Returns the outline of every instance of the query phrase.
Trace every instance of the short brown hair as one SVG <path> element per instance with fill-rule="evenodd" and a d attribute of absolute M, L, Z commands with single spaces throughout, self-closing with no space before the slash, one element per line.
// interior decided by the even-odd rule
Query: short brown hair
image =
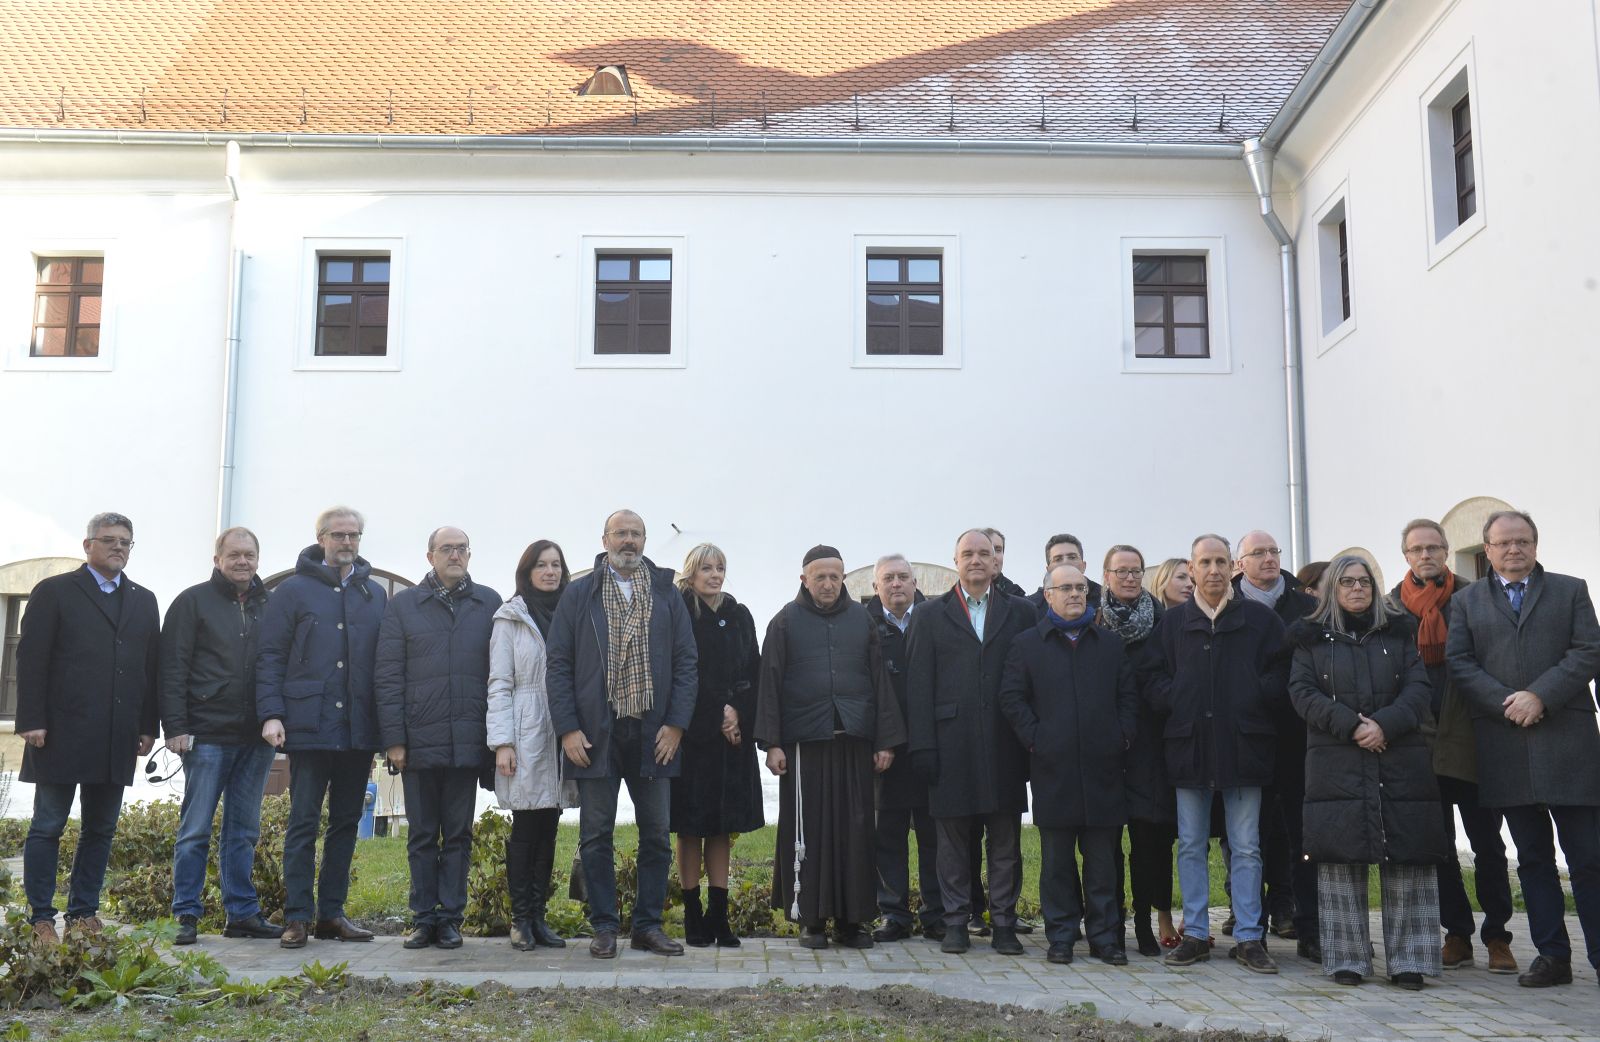
<path fill-rule="evenodd" d="M 1521 511 L 1513 510 L 1494 511 L 1485 521 L 1482 531 L 1482 541 L 1486 546 L 1490 542 L 1489 533 L 1492 526 L 1496 521 L 1511 519 L 1519 519 L 1527 523 L 1532 532 L 1534 544 L 1538 544 L 1538 531 L 1537 526 L 1529 514 Z"/>
<path fill-rule="evenodd" d="M 1441 524 L 1430 519 L 1424 518 L 1416 518 L 1406 523 L 1402 530 L 1401 547 L 1403 553 L 1406 549 L 1406 544 L 1412 531 L 1419 528 L 1429 528 L 1438 532 L 1446 547 L 1448 548 L 1449 540 Z"/>

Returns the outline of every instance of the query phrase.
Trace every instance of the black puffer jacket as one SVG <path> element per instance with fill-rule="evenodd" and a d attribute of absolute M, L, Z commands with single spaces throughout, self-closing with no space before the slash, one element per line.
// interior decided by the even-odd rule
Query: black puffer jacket
<path fill-rule="evenodd" d="M 452 767 L 481 767 L 487 751 L 486 727 L 490 637 L 494 615 L 503 602 L 494 589 L 474 582 L 468 594 L 456 601 L 454 613 L 425 582 L 396 593 L 389 604 L 379 633 L 374 688 L 382 747 L 405 746 L 407 771 Z"/>
<path fill-rule="evenodd" d="M 1426 731 L 1432 724 L 1428 678 L 1416 649 L 1414 633 L 1405 616 L 1391 616 L 1383 627 L 1355 636 L 1333 632 L 1305 619 L 1289 631 L 1294 650 L 1289 686 L 1295 709 L 1306 720 L 1307 750 L 1305 766 L 1304 849 L 1311 861 L 1358 864 L 1432 864 L 1442 860 L 1448 850 Z M 1364 714 L 1383 730 L 1388 749 L 1382 753 L 1364 750 L 1351 739 Z"/>
<path fill-rule="evenodd" d="M 260 725 L 256 719 L 255 682 L 258 627 L 269 596 L 259 577 L 253 575 L 246 595 L 241 601 L 233 584 L 214 568 L 211 579 L 182 591 L 168 609 L 163 625 L 160 677 L 160 704 L 163 732 L 169 737 L 187 734 L 202 742 L 237 745 L 260 740 Z"/>

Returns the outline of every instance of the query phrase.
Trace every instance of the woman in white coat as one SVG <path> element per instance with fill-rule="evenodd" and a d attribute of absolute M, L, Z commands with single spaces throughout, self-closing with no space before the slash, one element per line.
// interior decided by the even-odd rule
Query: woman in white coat
<path fill-rule="evenodd" d="M 511 943 L 515 949 L 566 946 L 545 919 L 561 810 L 577 804 L 575 784 L 561 779 L 559 736 L 554 733 L 545 682 L 546 664 L 545 638 L 557 603 L 568 582 L 569 572 L 560 547 L 547 539 L 531 543 L 518 562 L 515 583 L 517 593 L 494 616 L 491 639 L 486 738 L 496 758 L 496 793 L 500 808 L 512 810 L 513 826 L 505 857 L 512 916 Z"/>

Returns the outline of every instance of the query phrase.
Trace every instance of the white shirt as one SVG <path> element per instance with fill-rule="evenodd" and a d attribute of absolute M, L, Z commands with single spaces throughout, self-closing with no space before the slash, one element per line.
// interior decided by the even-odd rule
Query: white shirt
<path fill-rule="evenodd" d="M 903 616 L 899 617 L 895 616 L 892 611 L 885 606 L 883 609 L 884 616 L 904 634 L 909 624 L 910 617 L 915 606 L 914 600 L 907 608 Z"/>
<path fill-rule="evenodd" d="M 626 601 L 630 603 L 633 595 L 633 581 L 630 577 L 625 577 L 608 563 L 607 567 L 612 577 L 616 582 Z"/>

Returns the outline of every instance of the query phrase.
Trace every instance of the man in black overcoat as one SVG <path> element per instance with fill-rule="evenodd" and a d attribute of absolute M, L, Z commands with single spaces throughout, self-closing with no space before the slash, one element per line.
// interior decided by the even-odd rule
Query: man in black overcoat
<path fill-rule="evenodd" d="M 974 833 L 981 828 L 987 835 L 993 948 L 1004 954 L 1022 954 L 1015 927 L 1020 857 L 1020 816 L 1027 806 L 1025 754 L 999 709 L 999 686 L 1012 639 L 1037 621 L 1025 598 L 1009 596 L 993 588 L 994 560 L 991 538 L 976 528 L 961 535 L 954 555 L 960 581 L 945 594 L 920 608 L 910 632 L 907 688 L 909 747 L 914 768 L 930 783 L 929 809 L 938 826 L 938 867 L 947 925 L 941 950 L 958 954 L 970 949 L 969 923 L 974 913 L 970 848 Z"/>
<path fill-rule="evenodd" d="M 1501 808 L 1517 848 L 1518 874 L 1526 902 L 1530 935 L 1539 954 L 1518 982 L 1527 988 L 1571 983 L 1571 944 L 1565 924 L 1565 903 L 1554 855 L 1554 832 L 1558 830 L 1590 964 L 1600 969 L 1600 735 L 1590 683 L 1600 668 L 1600 626 L 1584 580 L 1544 570 L 1537 562 L 1538 532 L 1530 516 L 1507 510 L 1491 514 L 1482 534 L 1492 574 L 1454 595 L 1445 657 L 1452 681 L 1472 706 L 1476 742 L 1479 794 L 1483 806 Z"/>
<path fill-rule="evenodd" d="M 999 696 L 1001 708 L 1030 757 L 1035 823 L 1040 829 L 1042 856 L 1040 887 L 1050 963 L 1070 963 L 1082 918 L 1092 955 L 1111 965 L 1126 965 L 1118 905 L 1118 852 L 1126 811 L 1123 775 L 1125 753 L 1137 732 L 1139 700 L 1135 674 L 1119 635 L 1094 625 L 1094 613 L 1087 611 L 1087 580 L 1078 568 L 1062 564 L 1048 572 L 1044 587 L 1049 604 L 1045 618 L 1013 639 Z M 1083 857 L 1081 900 L 1075 850 Z"/>
<path fill-rule="evenodd" d="M 60 840 L 75 796 L 81 800 L 81 831 L 70 879 L 66 912 L 67 928 L 99 933 L 98 904 L 125 789 L 132 780 L 137 758 L 149 754 L 159 731 L 158 687 L 160 624 L 156 597 L 123 574 L 133 545 L 133 523 L 123 515 L 103 512 L 90 519 L 83 545 L 87 563 L 76 571 L 42 580 L 30 594 L 18 646 L 18 702 L 15 727 L 26 744 L 19 780 L 35 784 L 33 816 L 24 848 L 24 887 L 35 937 L 41 943 L 57 941 L 54 906 Z"/>

